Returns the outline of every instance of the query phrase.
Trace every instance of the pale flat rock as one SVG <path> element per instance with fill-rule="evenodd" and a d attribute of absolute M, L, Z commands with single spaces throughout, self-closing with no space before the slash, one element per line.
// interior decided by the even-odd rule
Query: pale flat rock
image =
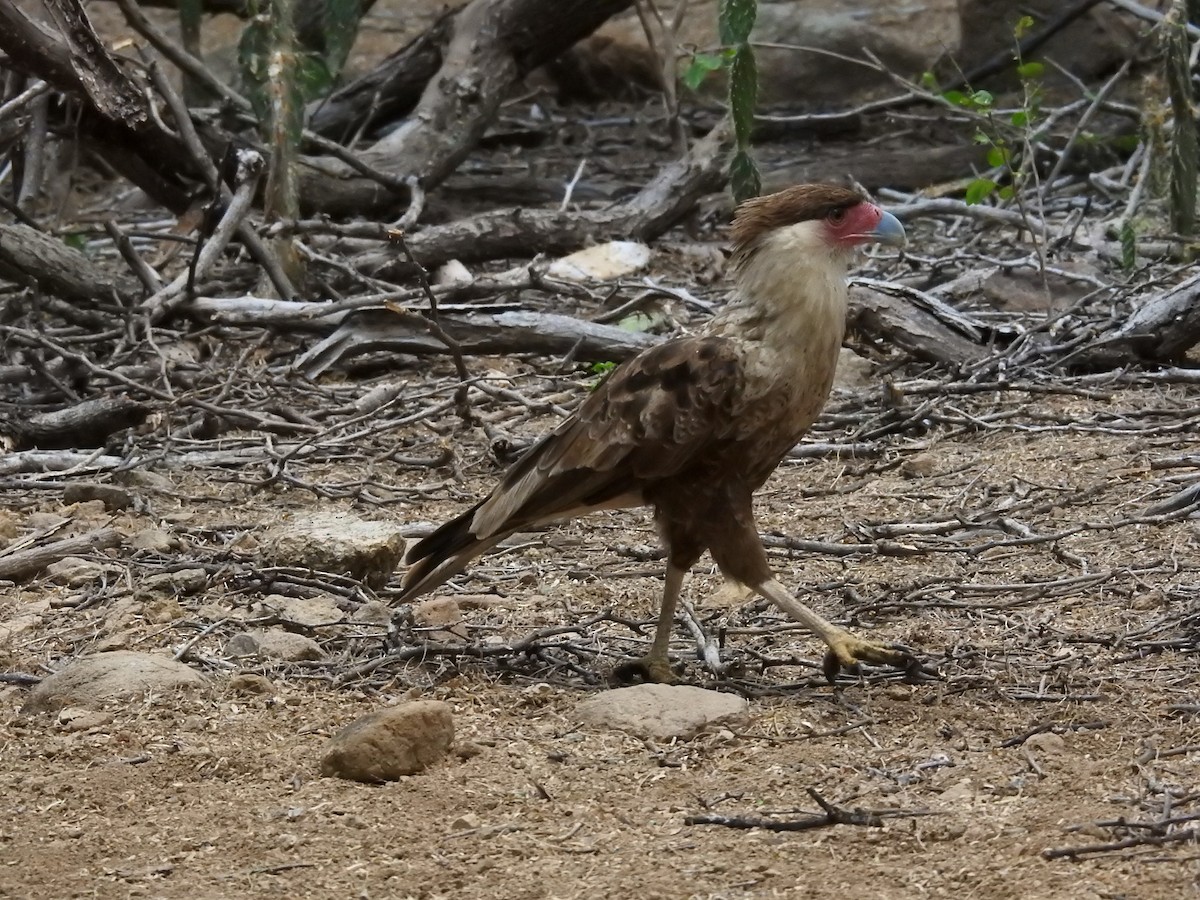
<path fill-rule="evenodd" d="M 386 603 L 376 600 L 366 602 L 352 613 L 351 620 L 356 623 L 386 626 L 390 624 L 394 610 Z"/>
<path fill-rule="evenodd" d="M 874 367 L 872 363 L 849 348 L 843 347 L 840 352 L 833 386 L 834 390 L 857 391 L 873 387 L 876 383 L 874 376 Z"/>
<path fill-rule="evenodd" d="M 240 673 L 230 678 L 229 687 L 232 691 L 244 695 L 270 695 L 275 693 L 275 687 L 271 681 L 262 675 L 251 673 Z"/>
<path fill-rule="evenodd" d="M 454 598 L 448 597 L 434 597 L 416 604 L 413 608 L 413 622 L 417 627 L 433 629 L 424 633 L 428 639 L 436 642 L 461 641 L 468 637 L 461 610 Z"/>
<path fill-rule="evenodd" d="M 736 723 L 747 718 L 749 706 L 746 700 L 738 696 L 685 685 L 644 684 L 603 692 L 580 703 L 576 710 L 577 717 L 586 724 L 627 731 L 642 737 L 663 740 L 674 738 L 689 739 L 712 725 Z"/>
<path fill-rule="evenodd" d="M 47 565 L 43 571 L 43 575 L 52 582 L 70 587 L 80 587 L 91 583 L 99 579 L 105 573 L 105 566 L 100 563 L 78 557 L 68 556 Z"/>
<path fill-rule="evenodd" d="M 554 261 L 547 268 L 547 274 L 552 278 L 576 282 L 598 280 L 609 280 L 633 274 L 646 266 L 651 259 L 651 250 L 646 244 L 630 241 L 609 241 L 571 254 Z"/>
<path fill-rule="evenodd" d="M 249 656 L 278 659 L 285 661 L 316 661 L 324 658 L 325 654 L 317 642 L 303 635 L 274 629 L 243 632 L 232 637 L 225 646 L 225 655 L 229 657 L 245 657 Z"/>
<path fill-rule="evenodd" d="M 140 531 L 134 535 L 130 542 L 131 546 L 135 549 L 165 555 L 179 548 L 179 542 L 177 538 L 165 531 L 154 528 L 148 528 Z"/>
<path fill-rule="evenodd" d="M 321 762 L 321 771 L 324 775 L 371 783 L 395 780 L 403 776 L 418 773 L 445 755 L 453 741 L 454 731 L 451 706 L 441 701 L 416 701 L 384 709 L 364 716 L 337 732 L 328 743 Z"/>
<path fill-rule="evenodd" d="M 199 568 L 189 568 L 175 571 L 148 576 L 141 580 L 141 587 L 148 591 L 157 591 L 184 594 L 192 594 L 204 590 L 208 582 L 208 576 L 206 570 Z"/>
<path fill-rule="evenodd" d="M 334 600 L 329 597 L 291 597 L 280 595 L 268 595 L 261 602 L 265 608 L 279 617 L 281 621 L 305 628 L 312 628 L 336 624 L 343 620 L 343 613 Z"/>
<path fill-rule="evenodd" d="M 386 584 L 403 555 L 406 543 L 396 523 L 366 520 L 349 513 L 318 513 L 307 516 L 298 516 L 291 521 L 271 528 L 260 539 L 259 556 L 268 565 L 291 566 L 350 576 L 376 587 Z"/>
<path fill-rule="evenodd" d="M 178 690 L 197 688 L 206 684 L 208 679 L 184 664 L 165 657 L 129 651 L 117 651 L 81 657 L 39 683 L 33 690 L 24 707 L 26 713 L 60 709 L 69 706 L 91 708 L 115 698 L 154 695 L 167 700 Z"/>
<path fill-rule="evenodd" d="M 134 502 L 133 496 L 126 490 L 116 485 L 74 482 L 65 486 L 63 495 L 64 503 L 72 504 L 90 501 L 101 501 L 107 511 L 117 511 L 129 508 Z"/>

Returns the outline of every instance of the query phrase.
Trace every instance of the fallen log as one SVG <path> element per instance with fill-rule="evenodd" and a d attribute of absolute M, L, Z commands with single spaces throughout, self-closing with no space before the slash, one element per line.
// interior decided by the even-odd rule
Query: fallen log
<path fill-rule="evenodd" d="M 25 579 L 34 576 L 51 564 L 67 557 L 120 545 L 123 539 L 119 532 L 112 528 L 101 528 L 77 536 L 56 541 L 0 557 L 0 579 L 9 580 Z"/>

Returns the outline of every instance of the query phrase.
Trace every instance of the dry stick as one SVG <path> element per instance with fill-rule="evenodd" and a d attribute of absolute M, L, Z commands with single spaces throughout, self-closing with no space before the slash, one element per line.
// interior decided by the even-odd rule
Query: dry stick
<path fill-rule="evenodd" d="M 408 244 L 403 230 L 393 230 L 390 234 L 391 239 L 401 247 L 410 264 L 414 267 L 419 284 L 429 303 L 429 310 L 426 318 L 429 324 L 430 333 L 443 342 L 449 348 L 460 383 L 454 397 L 457 412 L 466 427 L 472 425 L 477 421 L 470 408 L 468 400 L 468 383 L 471 377 L 465 362 L 461 344 L 441 327 L 436 295 L 432 289 L 427 270 L 417 261 Z"/>
<path fill-rule="evenodd" d="M 265 165 L 263 157 L 256 151 L 244 149 L 238 151 L 237 186 L 229 203 L 210 240 L 204 244 L 197 256 L 192 267 L 142 303 L 143 309 L 149 312 L 153 320 L 161 320 L 190 298 L 192 285 L 207 274 L 228 245 L 238 227 L 249 213 L 254 200 L 257 183 Z"/>
<path fill-rule="evenodd" d="M 94 530 L 85 534 L 49 543 L 45 545 L 5 556 L 0 556 L 0 579 L 16 579 L 35 575 L 51 564 L 64 558 L 94 550 L 116 546 L 122 543 L 122 535 L 114 528 L 103 528 Z"/>
<path fill-rule="evenodd" d="M 1200 829 L 1194 828 L 1163 835 L 1136 836 L 1109 843 L 1085 845 L 1072 848 L 1052 848 L 1041 851 L 1044 859 L 1076 858 L 1084 855 L 1116 851 L 1144 846 L 1160 846 L 1168 844 L 1200 841 Z"/>
<path fill-rule="evenodd" d="M 241 111 L 250 111 L 252 107 L 249 101 L 227 85 L 216 76 L 198 59 L 176 44 L 150 22 L 134 0 L 116 0 L 128 24 L 185 74 L 218 96 L 231 103 Z"/>
<path fill-rule="evenodd" d="M 867 827 L 882 827 L 886 817 L 910 817 L 931 815 L 931 811 L 923 810 L 908 811 L 893 809 L 875 811 L 858 809 L 846 810 L 830 803 L 814 789 L 810 788 L 806 791 L 824 811 L 824 815 L 806 817 L 801 819 L 784 821 L 758 816 L 697 815 L 685 817 L 685 825 L 716 825 L 740 829 L 760 828 L 771 831 L 801 831 L 836 825 L 851 825 Z"/>
<path fill-rule="evenodd" d="M 153 294 L 160 290 L 162 286 L 161 281 L 156 273 L 142 258 L 132 243 L 112 218 L 104 220 L 103 224 L 106 231 L 112 239 L 117 250 L 146 289 L 147 293 Z"/>
<path fill-rule="evenodd" d="M 156 62 L 150 62 L 150 73 L 156 87 L 171 110 L 182 140 L 193 160 L 203 173 L 211 191 L 225 202 L 229 202 L 231 197 L 230 188 L 222 182 L 216 167 L 201 141 L 192 121 L 190 112 L 182 99 Z M 264 243 L 248 222 L 240 222 L 237 227 L 237 235 L 255 261 L 263 268 L 279 295 L 285 299 L 292 299 L 297 293 L 275 254 Z"/>

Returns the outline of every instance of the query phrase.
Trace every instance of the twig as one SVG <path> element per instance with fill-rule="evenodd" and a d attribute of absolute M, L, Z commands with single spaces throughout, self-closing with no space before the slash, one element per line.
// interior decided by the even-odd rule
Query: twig
<path fill-rule="evenodd" d="M 809 788 L 807 792 L 824 812 L 824 815 L 816 815 L 794 820 L 781 820 L 758 816 L 693 815 L 685 818 L 685 825 L 716 825 L 738 829 L 760 829 L 782 832 L 802 831 L 837 825 L 851 825 L 865 827 L 883 827 L 885 818 L 913 817 L 933 814 L 927 810 L 910 811 L 894 809 L 879 810 L 843 809 L 828 802 L 816 790 Z"/>
<path fill-rule="evenodd" d="M 1079 847 L 1061 848 L 1050 848 L 1042 851 L 1042 857 L 1049 860 L 1063 858 L 1077 858 L 1087 855 L 1121 850 L 1144 846 L 1159 846 L 1176 843 L 1200 841 L 1200 829 L 1193 828 L 1162 835 L 1139 835 L 1108 843 L 1084 845 Z"/>
<path fill-rule="evenodd" d="M 410 264 L 414 267 L 419 284 L 429 303 L 427 318 L 430 332 L 447 346 L 450 352 L 460 384 L 455 393 L 455 403 L 458 414 L 466 426 L 472 426 L 477 420 L 471 410 L 468 397 L 468 383 L 471 377 L 466 365 L 461 344 L 444 330 L 440 323 L 437 299 L 430 282 L 428 272 L 415 258 L 402 230 L 391 230 L 390 235 L 391 240 L 400 246 Z M 390 309 L 392 304 L 387 304 Z"/>

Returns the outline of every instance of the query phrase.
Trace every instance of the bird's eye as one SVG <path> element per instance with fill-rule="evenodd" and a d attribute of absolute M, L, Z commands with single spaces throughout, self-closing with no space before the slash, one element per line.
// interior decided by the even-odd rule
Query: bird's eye
<path fill-rule="evenodd" d="M 843 208 L 839 208 L 830 212 L 827 217 L 832 224 L 839 225 L 844 221 L 846 214 L 846 210 Z"/>

